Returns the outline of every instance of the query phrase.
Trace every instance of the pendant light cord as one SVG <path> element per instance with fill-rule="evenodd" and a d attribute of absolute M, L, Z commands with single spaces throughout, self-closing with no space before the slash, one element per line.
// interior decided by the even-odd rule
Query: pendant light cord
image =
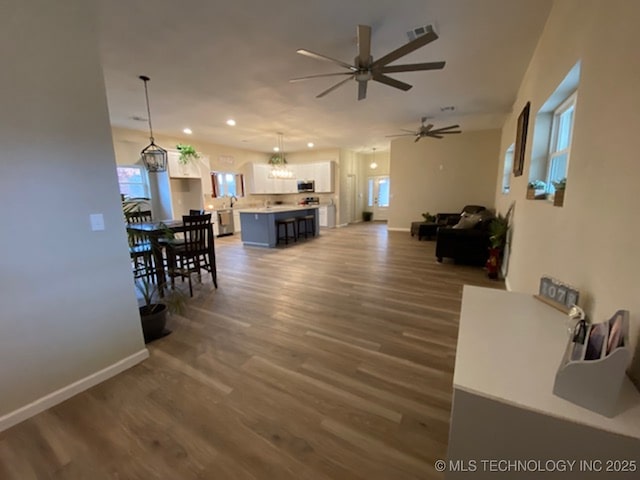
<path fill-rule="evenodd" d="M 150 132 L 150 140 L 153 145 L 154 141 L 152 126 L 150 110 L 149 99 L 147 86 L 147 82 L 151 79 L 149 77 L 145 76 L 141 76 L 139 77 L 144 83 L 146 101 L 148 116 L 148 120 Z"/>

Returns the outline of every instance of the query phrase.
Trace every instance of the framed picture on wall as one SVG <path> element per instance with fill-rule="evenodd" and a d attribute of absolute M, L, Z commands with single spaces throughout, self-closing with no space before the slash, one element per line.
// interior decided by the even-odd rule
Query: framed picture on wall
<path fill-rule="evenodd" d="M 517 125 L 517 130 L 514 155 L 513 172 L 515 177 L 522 175 L 524 166 L 525 151 L 530 105 L 528 101 L 518 118 Z"/>

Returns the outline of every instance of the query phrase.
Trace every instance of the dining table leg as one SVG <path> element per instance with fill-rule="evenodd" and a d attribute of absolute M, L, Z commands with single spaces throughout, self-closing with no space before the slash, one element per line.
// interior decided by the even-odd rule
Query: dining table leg
<path fill-rule="evenodd" d="M 158 290 L 159 295 L 161 298 L 164 297 L 164 288 L 166 284 L 166 277 L 164 265 L 164 261 L 162 247 L 160 243 L 160 238 L 158 235 L 154 235 L 150 238 L 154 259 L 155 270 L 156 278 L 156 283 Z"/>

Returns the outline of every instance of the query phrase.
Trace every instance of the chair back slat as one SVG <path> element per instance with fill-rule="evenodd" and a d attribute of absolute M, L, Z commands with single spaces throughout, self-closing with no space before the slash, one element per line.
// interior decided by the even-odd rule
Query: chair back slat
<path fill-rule="evenodd" d="M 125 212 L 125 216 L 127 223 L 144 223 L 152 221 L 152 212 L 148 210 L 146 211 L 141 211 Z"/>

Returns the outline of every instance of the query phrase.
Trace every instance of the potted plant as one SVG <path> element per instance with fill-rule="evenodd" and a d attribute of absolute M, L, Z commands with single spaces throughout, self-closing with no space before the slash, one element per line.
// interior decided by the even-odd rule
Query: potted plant
<path fill-rule="evenodd" d="M 369 211 L 363 211 L 362 215 L 363 221 L 367 222 L 372 220 L 373 216 L 373 212 Z"/>
<path fill-rule="evenodd" d="M 526 199 L 534 199 L 541 198 L 537 196 L 537 191 L 544 191 L 546 188 L 546 183 L 540 180 L 534 180 L 529 182 L 527 186 L 527 194 Z"/>
<path fill-rule="evenodd" d="M 190 161 L 200 158 L 199 154 L 197 152 L 194 147 L 188 144 L 177 144 L 176 147 L 179 152 L 180 152 L 179 161 L 180 164 L 185 165 Z"/>
<path fill-rule="evenodd" d="M 553 206 L 563 206 L 567 179 L 564 178 L 559 181 L 554 181 L 552 182 L 555 189 L 554 200 Z"/>
<path fill-rule="evenodd" d="M 436 216 L 434 215 L 432 215 L 428 212 L 424 212 L 426 213 L 422 213 L 422 215 L 424 219 L 424 221 L 428 223 L 435 222 L 436 218 Z"/>
<path fill-rule="evenodd" d="M 503 255 L 508 239 L 508 235 L 510 227 L 510 221 L 514 206 L 512 203 L 505 215 L 499 214 L 489 223 L 489 238 L 491 246 L 489 250 L 489 257 L 486 264 L 489 278 L 498 279 L 500 268 L 502 264 Z"/>
<path fill-rule="evenodd" d="M 165 329 L 168 313 L 183 313 L 186 302 L 186 298 L 184 294 L 178 290 L 174 290 L 166 294 L 162 301 L 156 299 L 158 292 L 158 287 L 147 279 L 145 277 L 136 279 L 135 284 L 143 299 L 144 303 L 139 309 L 144 339 L 146 343 L 165 336 L 171 332 Z"/>

